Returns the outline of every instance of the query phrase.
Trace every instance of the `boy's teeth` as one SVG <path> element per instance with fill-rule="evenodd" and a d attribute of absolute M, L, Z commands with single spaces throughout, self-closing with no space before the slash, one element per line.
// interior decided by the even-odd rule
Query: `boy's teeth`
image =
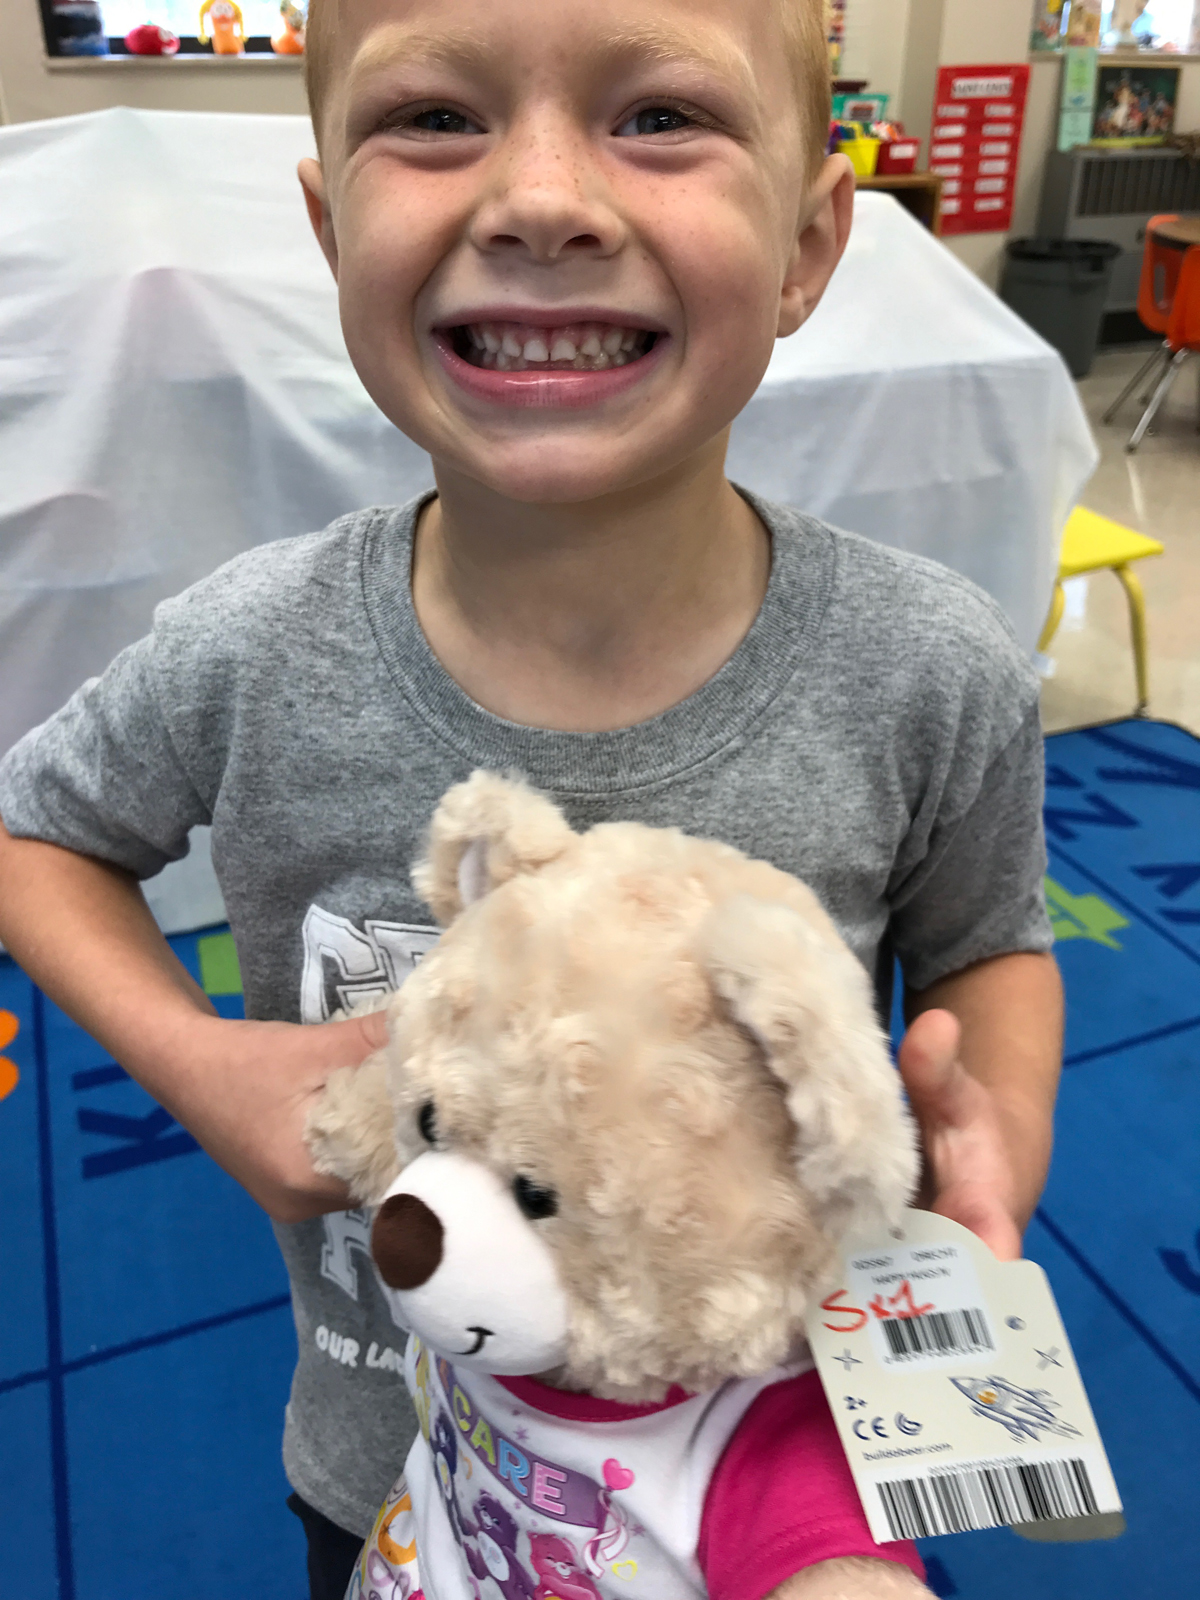
<path fill-rule="evenodd" d="M 641 330 L 597 323 L 574 323 L 555 328 L 531 328 L 528 324 L 478 323 L 465 326 L 465 339 L 460 348 L 474 364 L 504 371 L 520 371 L 546 363 L 555 363 L 581 371 L 606 369 L 626 364 L 645 352 L 650 337 Z"/>

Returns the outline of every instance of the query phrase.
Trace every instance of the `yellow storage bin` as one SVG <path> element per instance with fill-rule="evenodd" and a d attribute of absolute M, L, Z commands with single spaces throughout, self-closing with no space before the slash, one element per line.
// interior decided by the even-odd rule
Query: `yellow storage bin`
<path fill-rule="evenodd" d="M 842 140 L 837 143 L 839 151 L 848 155 L 857 177 L 870 177 L 875 174 L 881 140 L 870 137 L 859 137 L 852 140 Z"/>

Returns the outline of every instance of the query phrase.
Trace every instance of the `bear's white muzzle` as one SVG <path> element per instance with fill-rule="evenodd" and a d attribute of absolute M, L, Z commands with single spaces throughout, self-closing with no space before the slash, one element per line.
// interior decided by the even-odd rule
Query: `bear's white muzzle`
<path fill-rule="evenodd" d="M 532 1375 L 560 1366 L 566 1355 L 567 1303 L 551 1252 L 508 1189 L 488 1168 L 462 1155 L 432 1151 L 419 1156 L 395 1180 L 380 1203 L 372 1233 L 372 1252 L 393 1319 L 447 1358 L 462 1365 L 499 1374 Z"/>

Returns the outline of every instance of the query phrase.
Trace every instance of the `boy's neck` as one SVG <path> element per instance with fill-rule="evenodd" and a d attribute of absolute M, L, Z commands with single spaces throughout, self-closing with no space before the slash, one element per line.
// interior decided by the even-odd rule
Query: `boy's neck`
<path fill-rule="evenodd" d="M 700 688 L 734 652 L 758 613 L 771 571 L 769 536 L 758 516 L 724 478 L 724 435 L 707 450 L 662 480 L 601 501 L 564 505 L 527 505 L 494 495 L 476 482 L 438 471 L 439 497 L 424 508 L 415 537 L 412 582 L 414 605 L 424 634 L 440 662 L 472 700 L 498 716 L 523 725 L 571 731 L 599 731 L 636 724 L 663 712 Z"/>

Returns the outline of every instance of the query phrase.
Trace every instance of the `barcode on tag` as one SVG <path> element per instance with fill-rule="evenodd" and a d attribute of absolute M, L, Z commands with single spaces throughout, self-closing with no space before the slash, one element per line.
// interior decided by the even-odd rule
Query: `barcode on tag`
<path fill-rule="evenodd" d="M 898 1361 L 929 1355 L 952 1355 L 996 1351 L 984 1312 L 977 1308 L 930 1312 L 923 1315 L 901 1319 L 886 1319 L 878 1324 L 888 1347 L 889 1359 Z"/>
<path fill-rule="evenodd" d="M 1074 1458 L 1063 1461 L 980 1467 L 923 1478 L 880 1482 L 877 1487 L 892 1539 L 908 1539 L 971 1531 L 1019 1523 L 1038 1522 L 1098 1514 L 1099 1507 L 1084 1460 Z"/>

